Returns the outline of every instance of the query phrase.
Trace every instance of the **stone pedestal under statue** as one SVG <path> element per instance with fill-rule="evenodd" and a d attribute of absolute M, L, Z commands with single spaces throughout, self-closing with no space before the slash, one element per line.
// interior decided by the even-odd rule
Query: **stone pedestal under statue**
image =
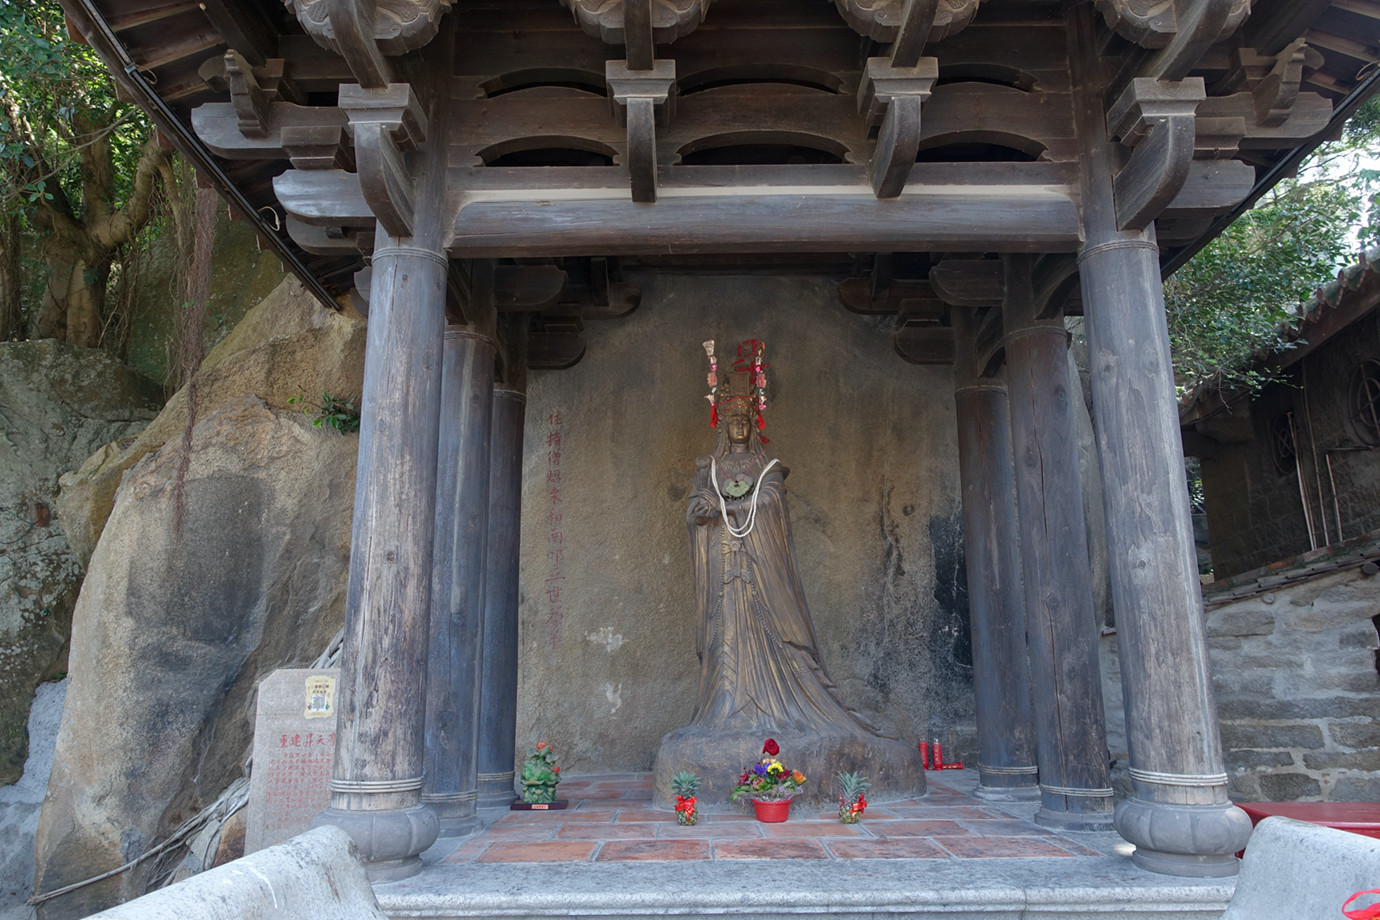
<path fill-rule="evenodd" d="M 697 459 L 687 511 L 699 625 L 696 641 L 701 669 L 697 705 L 691 724 L 663 737 L 655 765 L 654 805 L 669 808 L 674 804 L 669 777 L 682 769 L 701 776 L 700 806 L 708 811 L 728 809 L 728 794 L 744 771 L 758 760 L 768 736 L 779 744 L 781 763 L 805 773 L 808 781 L 797 798 L 814 803 L 834 802 L 833 777 L 837 771 L 858 771 L 873 781 L 868 796 L 875 801 L 923 795 L 926 779 L 916 747 L 881 734 L 842 701 L 822 662 L 798 572 L 785 499 L 786 468 L 768 454 L 757 431 L 766 394 L 759 349 L 748 375 L 727 373 L 720 388 L 711 352 L 711 379 L 719 438 L 713 455 Z"/>

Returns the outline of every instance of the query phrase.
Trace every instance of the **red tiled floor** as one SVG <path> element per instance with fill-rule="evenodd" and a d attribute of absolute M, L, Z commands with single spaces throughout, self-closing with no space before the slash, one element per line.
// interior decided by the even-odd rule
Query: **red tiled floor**
<path fill-rule="evenodd" d="M 876 858 L 899 858 L 914 859 L 937 858 L 950 858 L 950 853 L 928 839 L 918 838 L 897 837 L 885 839 L 832 839 L 825 842 L 825 846 L 836 858 L 853 859 Z"/>
<path fill-rule="evenodd" d="M 840 823 L 835 819 L 834 823 L 789 821 L 782 823 L 765 823 L 761 826 L 764 836 L 770 839 L 782 838 L 866 836 L 860 825 L 847 825 Z"/>
<path fill-rule="evenodd" d="M 983 836 L 1051 836 L 1055 833 L 1051 830 L 1011 818 L 1003 819 L 992 818 L 981 820 L 963 820 L 963 825 L 969 829 Z"/>
<path fill-rule="evenodd" d="M 564 840 L 524 843 L 509 841 L 492 842 L 475 860 L 482 863 L 503 862 L 583 862 L 589 860 L 597 843 L 590 841 Z"/>
<path fill-rule="evenodd" d="M 602 775 L 566 779 L 560 791 L 571 807 L 558 811 L 525 811 L 500 813 L 481 834 L 463 842 L 446 859 L 454 863 L 741 859 L 906 859 L 1088 857 L 1104 855 L 1091 847 L 1059 835 L 936 782 L 926 797 L 872 805 L 859 825 L 842 825 L 830 804 L 795 803 L 787 823 L 760 823 L 747 813 L 703 814 L 697 826 L 678 826 L 672 812 L 652 808 L 649 775 Z"/>
<path fill-rule="evenodd" d="M 636 808 L 631 807 L 618 810 L 616 823 L 640 822 L 656 822 L 675 821 L 675 816 L 672 812 L 647 808 Z"/>
<path fill-rule="evenodd" d="M 465 863 L 470 862 L 487 848 L 490 842 L 483 840 L 472 840 L 463 845 L 448 857 L 445 862 Z"/>
<path fill-rule="evenodd" d="M 939 838 L 935 841 L 959 858 L 1021 858 L 1044 857 L 1069 857 L 1073 855 L 1069 850 L 1063 849 L 1044 839 L 1031 837 L 974 837 Z"/>
<path fill-rule="evenodd" d="M 888 811 L 900 817 L 908 817 L 951 820 L 970 819 L 979 820 L 1006 817 L 998 811 L 988 811 L 980 807 L 945 805 L 928 805 L 913 803 L 898 803 L 882 806 Z M 866 816 L 871 816 L 876 809 L 869 808 Z"/>
<path fill-rule="evenodd" d="M 756 822 L 724 822 L 703 817 L 698 824 L 691 826 L 683 826 L 673 823 L 659 825 L 657 831 L 657 836 L 665 840 L 677 837 L 702 838 L 751 838 L 762 839 L 763 836 Z"/>
<path fill-rule="evenodd" d="M 873 834 L 879 837 L 922 837 L 971 835 L 973 832 L 953 821 L 941 820 L 870 820 L 865 816 L 861 822 Z"/>
<path fill-rule="evenodd" d="M 623 840 L 650 839 L 656 835 L 656 826 L 649 823 L 623 825 L 603 824 L 594 825 L 588 824 L 571 824 L 563 826 L 556 834 L 558 839 L 581 840 Z"/>
<path fill-rule="evenodd" d="M 756 841 L 740 840 L 713 840 L 713 853 L 715 859 L 827 859 L 828 855 L 819 841 L 811 839 Z"/>
<path fill-rule="evenodd" d="M 504 826 L 518 824 L 536 824 L 547 825 L 561 823 L 587 823 L 596 822 L 609 823 L 613 820 L 611 813 L 603 811 L 591 811 L 568 809 L 560 811 L 511 811 L 499 817 L 493 822 L 493 826 Z"/>
<path fill-rule="evenodd" d="M 711 857 L 710 841 L 704 840 L 658 840 L 618 841 L 611 841 L 603 845 L 596 856 L 596 861 L 620 860 L 631 861 L 660 860 L 703 860 Z"/>

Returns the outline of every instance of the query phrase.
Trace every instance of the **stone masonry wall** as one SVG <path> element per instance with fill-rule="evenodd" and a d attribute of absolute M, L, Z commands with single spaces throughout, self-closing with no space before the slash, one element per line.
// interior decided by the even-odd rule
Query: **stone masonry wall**
<path fill-rule="evenodd" d="M 1377 623 L 1380 619 L 1380 582 L 1369 565 L 1322 575 L 1225 603 L 1216 603 L 1208 596 L 1207 628 L 1224 750 L 1233 800 L 1265 800 L 1380 801 L 1380 674 L 1377 670 Z"/>
<path fill-rule="evenodd" d="M 1358 426 L 1354 418 L 1356 375 L 1364 363 L 1380 360 L 1380 311 L 1374 311 L 1289 369 L 1284 379 L 1265 388 L 1246 407 L 1243 403 L 1232 411 L 1250 412 L 1251 442 L 1214 444 L 1201 458 L 1214 573 L 1219 580 L 1311 549 L 1303 502 L 1306 494 L 1318 546 L 1354 538 L 1380 527 L 1380 454 L 1375 433 Z M 1284 418 L 1292 412 L 1304 481 L 1302 494 L 1295 460 L 1286 457 L 1277 463 L 1272 448 L 1288 434 Z"/>

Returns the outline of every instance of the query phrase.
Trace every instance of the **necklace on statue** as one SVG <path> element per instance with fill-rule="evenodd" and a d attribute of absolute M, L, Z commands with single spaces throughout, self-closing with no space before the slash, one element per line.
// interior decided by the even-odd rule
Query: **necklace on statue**
<path fill-rule="evenodd" d="M 755 525 L 755 520 L 761 483 L 769 470 L 779 462 L 774 458 L 763 468 L 751 490 L 751 502 L 747 520 L 742 529 L 735 528 L 728 518 L 724 493 L 729 491 L 730 497 L 738 498 L 746 493 L 746 480 L 736 477 L 725 484 L 724 490 L 720 490 L 717 463 L 716 459 L 711 456 L 711 478 L 720 506 L 721 516 L 728 533 L 738 539 L 742 539 L 750 533 Z M 733 495 L 734 489 L 741 489 L 738 495 Z"/>

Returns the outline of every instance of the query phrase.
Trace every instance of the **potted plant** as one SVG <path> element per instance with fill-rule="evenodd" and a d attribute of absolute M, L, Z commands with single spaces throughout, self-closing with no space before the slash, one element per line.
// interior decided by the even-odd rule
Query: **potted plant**
<path fill-rule="evenodd" d="M 790 802 L 806 781 L 805 774 L 786 766 L 777 759 L 779 748 L 775 740 L 768 738 L 763 747 L 763 757 L 740 776 L 738 785 L 731 791 L 730 800 L 735 802 L 745 795 L 751 798 L 758 821 L 775 823 L 786 821 L 789 815 Z"/>
<path fill-rule="evenodd" d="M 836 781 L 840 789 L 839 802 L 839 820 L 846 824 L 856 824 L 861 818 L 867 806 L 865 790 L 871 786 L 868 778 L 856 772 L 839 771 L 836 775 Z"/>
<path fill-rule="evenodd" d="M 560 770 L 555 753 L 548 741 L 538 741 L 534 748 L 529 749 L 529 755 L 523 766 L 520 781 L 523 787 L 522 802 L 529 804 L 556 804 L 556 788 L 560 781 Z"/>
<path fill-rule="evenodd" d="M 671 778 L 672 791 L 676 796 L 675 812 L 678 824 L 687 826 L 696 825 L 699 815 L 697 803 L 697 795 L 701 782 L 700 778 L 694 773 L 689 771 L 680 771 Z"/>

